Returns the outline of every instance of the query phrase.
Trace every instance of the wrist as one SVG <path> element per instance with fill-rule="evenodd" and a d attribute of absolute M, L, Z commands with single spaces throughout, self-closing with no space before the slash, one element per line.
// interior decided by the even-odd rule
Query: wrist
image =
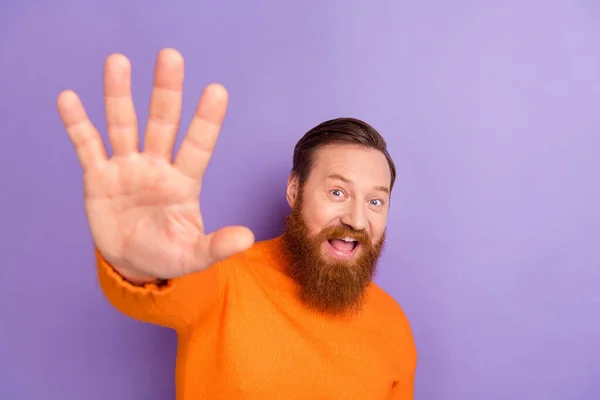
<path fill-rule="evenodd" d="M 129 269 L 119 268 L 113 265 L 113 268 L 121 277 L 129 282 L 134 285 L 138 286 L 142 286 L 146 284 L 159 283 L 161 280 L 158 278 L 152 276 L 139 273 L 128 270 Z"/>
<path fill-rule="evenodd" d="M 154 276 L 149 275 L 141 272 L 135 271 L 130 268 L 121 266 L 116 262 L 112 262 L 102 255 L 100 251 L 96 248 L 96 252 L 98 256 L 120 276 L 125 280 L 132 284 L 136 286 L 141 286 L 153 283 L 157 284 L 165 281 Z"/>

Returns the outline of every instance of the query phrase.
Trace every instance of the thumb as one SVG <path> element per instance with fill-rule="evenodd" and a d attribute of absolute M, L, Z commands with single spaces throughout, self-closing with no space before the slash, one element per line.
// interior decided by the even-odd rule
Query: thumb
<path fill-rule="evenodd" d="M 249 228 L 242 226 L 228 226 L 211 233 L 201 238 L 196 245 L 195 254 L 196 259 L 206 266 L 203 268 L 207 268 L 212 264 L 249 249 L 255 243 L 255 237 L 253 233 Z"/>

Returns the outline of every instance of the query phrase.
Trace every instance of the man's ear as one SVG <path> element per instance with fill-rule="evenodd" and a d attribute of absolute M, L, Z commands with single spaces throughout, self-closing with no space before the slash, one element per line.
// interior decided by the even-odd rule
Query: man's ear
<path fill-rule="evenodd" d="M 288 180 L 286 191 L 286 198 L 289 205 L 292 209 L 296 201 L 299 191 L 299 183 L 297 177 L 291 174 Z"/>

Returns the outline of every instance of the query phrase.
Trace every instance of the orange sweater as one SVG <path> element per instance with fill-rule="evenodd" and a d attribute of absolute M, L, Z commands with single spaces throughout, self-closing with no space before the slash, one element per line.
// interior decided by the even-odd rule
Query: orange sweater
<path fill-rule="evenodd" d="M 178 351 L 176 367 L 176 391 L 178 400 L 206 399 L 215 400 L 307 400 L 356 400 L 413 399 L 413 386 L 416 363 L 416 350 L 408 321 L 398 304 L 375 284 L 370 285 L 366 306 L 359 316 L 351 318 L 326 317 L 308 309 L 295 297 L 295 283 L 284 273 L 278 238 L 254 244 L 251 249 L 215 265 L 204 271 L 168 281 L 165 285 L 135 286 L 122 279 L 97 252 L 100 284 L 109 301 L 121 312 L 138 320 L 175 329 L 178 335 Z"/>

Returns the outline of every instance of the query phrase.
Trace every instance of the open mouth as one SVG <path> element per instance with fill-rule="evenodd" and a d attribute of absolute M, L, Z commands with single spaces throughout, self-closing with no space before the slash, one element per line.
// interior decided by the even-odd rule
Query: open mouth
<path fill-rule="evenodd" d="M 336 238 L 327 240 L 328 246 L 332 253 L 336 256 L 340 258 L 347 258 L 351 257 L 359 246 L 359 242 L 353 238 L 350 237 L 346 238 Z"/>

